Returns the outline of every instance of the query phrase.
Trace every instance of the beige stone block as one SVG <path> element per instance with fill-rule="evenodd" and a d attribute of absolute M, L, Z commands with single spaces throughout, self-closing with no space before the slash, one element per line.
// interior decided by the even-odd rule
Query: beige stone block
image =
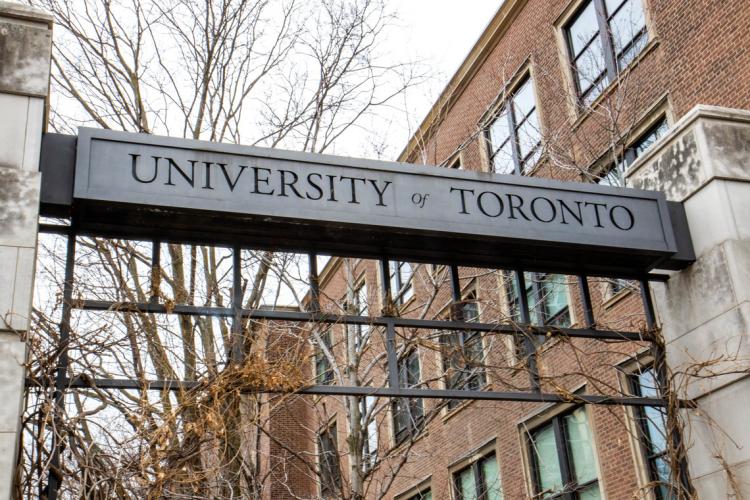
<path fill-rule="evenodd" d="M 710 160 L 710 174 L 717 177 L 742 180 L 750 179 L 750 172 L 747 167 L 750 157 L 750 124 L 746 120 L 742 122 L 732 122 L 725 120 L 718 120 L 706 119 L 701 121 L 701 127 L 707 150 L 707 155 Z"/>
<path fill-rule="evenodd" d="M 33 286 L 35 274 L 36 254 L 36 248 L 19 248 L 18 253 L 16 269 L 15 282 L 13 293 L 13 313 L 10 319 L 10 325 L 12 329 L 19 331 L 28 331 L 30 322 L 33 294 Z"/>
<path fill-rule="evenodd" d="M 741 303 L 750 301 L 750 238 L 748 239 L 727 241 L 723 246 L 728 266 L 728 270 L 737 302 Z M 745 223 L 750 225 L 750 222 Z"/>
<path fill-rule="evenodd" d="M 686 410 L 689 418 L 685 436 L 688 447 L 688 458 L 691 476 L 696 479 L 723 470 L 725 465 L 730 467 L 750 462 L 750 434 L 747 430 L 747 420 L 750 413 L 750 378 L 746 378 L 700 399 L 698 410 Z"/>
<path fill-rule="evenodd" d="M 13 304 L 15 285 L 16 270 L 18 255 L 18 247 L 8 247 L 0 246 L 0 330 L 8 329 L 10 325 L 6 324 L 6 320 L 10 322 L 10 317 L 13 310 Z"/>
<path fill-rule="evenodd" d="M 17 335 L 10 333 L 1 333 L 0 338 L 0 403 L 0 432 L 16 432 L 20 423 L 19 417 L 22 410 L 22 405 L 25 371 L 24 365 L 26 353 L 25 343 L 21 341 Z"/>
<path fill-rule="evenodd" d="M 50 58 L 52 42 L 52 30 L 44 23 L 33 23 L 13 17 L 0 17 L 0 92 L 4 92 L 45 97 L 48 93 L 50 74 Z"/>
<path fill-rule="evenodd" d="M 30 171 L 37 171 L 39 167 L 39 159 L 44 121 L 44 99 L 0 93 L 0 107 L 3 111 L 3 118 L 0 122 L 0 166 L 24 169 Z"/>
<path fill-rule="evenodd" d="M 666 345 L 667 357 L 670 368 L 675 375 L 675 383 L 681 390 L 681 396 L 691 399 L 697 398 L 739 379 L 746 376 L 741 367 L 750 363 L 750 303 L 746 302 L 710 320 Z"/>
<path fill-rule="evenodd" d="M 36 247 L 40 191 L 41 173 L 25 171 L 14 168 L 0 167 L 0 245 L 32 248 Z"/>
<path fill-rule="evenodd" d="M 746 240 L 750 240 L 750 183 L 742 182 L 734 182 L 728 181 L 726 184 L 726 191 L 732 220 L 735 225 L 736 231 L 739 239 Z M 746 165 L 747 171 L 750 171 L 750 159 Z"/>
<path fill-rule="evenodd" d="M 745 499 L 750 497 L 750 463 L 732 468 L 730 472 L 724 471 L 719 471 L 693 480 L 693 484 L 699 499 L 720 499 L 735 500 Z"/>
<path fill-rule="evenodd" d="M 25 170 L 35 172 L 39 170 L 39 165 L 42 136 L 44 129 L 45 116 L 44 109 L 45 100 L 42 98 L 31 97 L 28 101 L 27 116 L 27 125 L 23 145 L 23 154 L 21 168 Z"/>
<path fill-rule="evenodd" d="M 0 166 L 4 166 L 16 168 L 20 168 L 23 163 L 24 143 L 27 122 L 29 102 L 30 98 L 23 96 L 0 93 L 0 109 L 2 109 L 3 118 L 0 122 Z"/>
<path fill-rule="evenodd" d="M 15 469 L 18 445 L 18 436 L 15 432 L 13 433 L 0 432 L 0 499 L 12 499 L 11 493 L 13 484 L 13 474 Z"/>
<path fill-rule="evenodd" d="M 727 240 L 739 238 L 735 219 L 727 215 L 732 212 L 727 192 L 727 182 L 720 180 L 712 180 L 683 203 L 689 223 L 689 227 L 695 253 L 698 258 L 717 245 Z M 750 184 L 748 184 L 748 196 L 750 196 Z"/>
<path fill-rule="evenodd" d="M 663 284 L 654 284 L 653 288 L 656 304 L 663 327 L 663 333 L 666 341 L 671 342 L 735 307 L 738 303 L 730 275 L 731 270 L 728 264 L 723 245 L 713 247 L 702 255 L 700 259 L 688 268 L 672 275 L 669 281 Z"/>

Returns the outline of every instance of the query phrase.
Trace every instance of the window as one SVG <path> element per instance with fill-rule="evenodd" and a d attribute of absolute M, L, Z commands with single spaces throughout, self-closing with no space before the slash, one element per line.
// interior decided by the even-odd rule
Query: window
<path fill-rule="evenodd" d="M 366 396 L 360 399 L 360 405 L 361 425 L 364 432 L 365 439 L 363 441 L 363 462 L 362 466 L 365 471 L 371 469 L 375 464 L 377 460 L 378 444 L 378 435 L 377 422 L 375 418 L 375 406 L 378 398 L 372 396 Z"/>
<path fill-rule="evenodd" d="M 505 174 L 524 174 L 529 172 L 537 162 L 541 154 L 541 133 L 531 78 L 527 77 L 510 96 L 500 109 L 490 126 L 487 133 L 487 137 L 489 145 L 491 169 L 496 173 Z"/>
<path fill-rule="evenodd" d="M 526 289 L 526 295 L 529 306 L 529 316 L 533 325 L 544 326 L 554 326 L 564 328 L 569 327 L 571 323 L 567 291 L 567 280 L 565 276 L 556 274 L 548 274 L 525 272 L 524 274 Z M 506 275 L 506 287 L 507 299 L 511 318 L 515 321 L 520 321 L 520 297 L 517 282 L 513 273 L 509 272 Z"/>
<path fill-rule="evenodd" d="M 390 284 L 394 303 L 398 306 L 402 305 L 410 299 L 413 295 L 412 277 L 413 273 L 411 264 L 407 262 L 395 261 L 389 261 L 390 275 Z"/>
<path fill-rule="evenodd" d="M 458 500 L 502 500 L 503 497 L 502 492 L 497 459 L 494 453 L 484 457 L 462 470 L 454 474 L 454 487 L 456 491 L 456 496 Z"/>
<path fill-rule="evenodd" d="M 620 187 L 624 186 L 624 174 L 628 166 L 629 166 L 658 140 L 665 135 L 669 128 L 666 116 L 659 120 L 633 142 L 632 145 L 625 149 L 622 159 L 617 165 L 613 165 L 602 174 L 597 181 L 601 185 Z"/>
<path fill-rule="evenodd" d="M 393 398 L 393 411 L 394 433 L 396 444 L 400 443 L 409 437 L 417 435 L 422 429 L 424 425 L 424 412 L 422 398 Z M 410 388 L 417 387 L 420 382 L 420 367 L 417 349 L 413 349 L 398 361 L 398 373 L 400 386 L 403 388 Z"/>
<path fill-rule="evenodd" d="M 569 53 L 572 62 L 579 99 L 582 105 L 590 105 L 616 77 L 619 72 L 629 65 L 647 44 L 648 38 L 642 0 L 587 0 L 565 29 Z"/>
<path fill-rule="evenodd" d="M 333 383 L 334 379 L 334 375 L 330 361 L 328 357 L 320 346 L 316 346 L 314 360 L 315 358 L 315 373 L 316 383 L 320 385 L 329 385 Z M 322 341 L 327 349 L 332 353 L 332 333 L 330 329 L 320 335 Z"/>
<path fill-rule="evenodd" d="M 528 433 L 532 469 L 532 478 L 536 495 L 542 499 L 596 500 L 601 498 L 591 433 L 584 407 L 579 407 L 569 413 L 557 416 L 550 422 Z"/>
<path fill-rule="evenodd" d="M 398 500 L 432 500 L 432 495 L 431 490 L 432 489 L 428 488 L 417 493 L 404 498 Z"/>
<path fill-rule="evenodd" d="M 363 279 L 353 292 L 351 299 L 351 304 L 344 302 L 344 308 L 347 314 L 362 316 L 369 316 L 368 303 L 368 299 L 366 282 Z M 364 324 L 349 324 L 347 327 L 348 332 L 354 334 L 355 345 L 355 349 L 360 350 L 363 346 L 369 333 L 369 325 Z"/>
<path fill-rule="evenodd" d="M 484 354 L 481 333 L 476 331 L 449 331 L 442 334 L 440 338 L 444 353 L 443 364 L 447 389 L 466 390 L 479 390 L 486 385 L 486 374 L 483 367 L 484 361 Z M 462 320 L 471 322 L 478 321 L 479 315 L 478 305 L 476 295 L 473 291 L 464 300 L 461 307 Z M 448 408 L 450 409 L 460 404 L 460 400 L 448 400 Z"/>
<path fill-rule="evenodd" d="M 667 455 L 668 448 L 666 438 L 667 434 L 666 415 L 665 410 L 660 407 L 633 407 L 644 457 L 646 461 L 649 481 L 659 483 L 653 490 L 657 500 L 671 500 L 677 498 L 674 488 L 670 488 L 670 470 L 669 459 Z M 637 373 L 631 374 L 628 378 L 631 392 L 634 396 L 645 397 L 660 397 L 656 375 L 653 367 L 648 367 Z"/>
<path fill-rule="evenodd" d="M 341 481 L 335 422 L 319 432 L 318 436 L 319 466 L 319 473 L 321 496 L 323 498 L 338 498 L 341 485 Z"/>

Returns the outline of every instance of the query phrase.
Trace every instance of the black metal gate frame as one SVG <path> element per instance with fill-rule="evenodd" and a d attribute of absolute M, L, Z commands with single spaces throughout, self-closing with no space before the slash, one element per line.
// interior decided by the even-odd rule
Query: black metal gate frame
<path fill-rule="evenodd" d="M 77 232 L 74 219 L 70 225 L 39 224 L 40 233 L 64 235 L 67 239 L 63 296 L 54 397 L 57 419 L 62 415 L 65 389 L 94 388 L 110 390 L 187 390 L 199 387 L 202 382 L 178 380 L 150 380 L 145 382 L 134 379 L 92 378 L 85 375 L 68 376 L 69 366 L 70 321 L 73 309 L 96 311 L 134 312 L 232 318 L 230 359 L 235 362 L 242 362 L 242 320 L 246 319 L 354 325 L 373 325 L 385 327 L 385 339 L 388 387 L 356 387 L 325 385 L 311 385 L 290 392 L 299 394 L 339 396 L 345 395 L 364 396 L 507 401 L 534 403 L 567 403 L 576 402 L 585 404 L 665 407 L 668 403 L 665 398 L 632 397 L 584 394 L 568 395 L 542 392 L 533 338 L 539 334 L 610 341 L 629 341 L 650 342 L 660 393 L 664 396 L 669 390 L 664 349 L 652 336 L 656 324 L 654 308 L 650 293 L 649 281 L 666 281 L 669 277 L 652 273 L 639 276 L 641 293 L 648 332 L 636 332 L 597 329 L 586 275 L 578 273 L 577 278 L 585 319 L 585 328 L 542 328 L 531 325 L 528 300 L 525 293 L 519 293 L 521 326 L 462 321 L 459 307 L 452 307 L 452 320 L 432 320 L 404 318 L 384 313 L 396 309 L 386 306 L 383 315 L 375 317 L 325 313 L 320 310 L 320 295 L 316 253 L 308 253 L 310 302 L 308 311 L 298 312 L 243 308 L 241 293 L 241 250 L 251 248 L 236 244 L 232 247 L 233 259 L 232 307 L 206 307 L 190 305 L 167 305 L 160 302 L 154 291 L 158 290 L 158 273 L 151 272 L 151 296 L 149 301 L 140 303 L 90 300 L 73 300 L 76 236 L 97 237 L 90 232 Z M 460 331 L 474 331 L 521 336 L 530 379 L 530 392 L 429 389 L 400 387 L 397 364 L 396 331 L 399 327 L 418 329 Z M 399 260 L 399 255 L 387 255 L 380 259 L 383 304 L 392 304 L 388 260 Z M 452 299 L 454 306 L 461 302 L 457 264 L 450 264 Z M 160 267 L 161 244 L 166 243 L 183 243 L 178 241 L 152 240 L 151 268 Z M 61 480 L 56 473 L 51 472 L 46 492 L 48 500 L 56 500 Z M 51 467 L 59 471 L 61 456 L 59 437 L 53 433 Z M 524 269 L 513 269 L 518 290 L 526 290 Z M 672 433 L 674 449 L 682 449 L 680 433 Z M 680 477 L 687 478 L 687 465 L 682 463 Z M 27 387 L 38 387 L 39 381 L 28 379 Z M 682 407 L 693 407 L 692 401 L 677 402 Z M 279 392 L 253 388 L 247 392 Z"/>

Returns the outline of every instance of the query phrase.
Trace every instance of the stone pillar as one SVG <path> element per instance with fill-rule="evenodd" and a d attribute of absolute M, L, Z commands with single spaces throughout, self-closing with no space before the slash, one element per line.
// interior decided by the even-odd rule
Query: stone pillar
<path fill-rule="evenodd" d="M 693 265 L 672 275 L 666 284 L 653 286 L 653 293 L 665 339 L 668 365 L 674 374 L 680 397 L 695 399 L 699 406 L 698 410 L 686 410 L 684 415 L 687 426 L 685 435 L 691 478 L 700 498 L 750 498 L 750 356 L 750 112 L 705 106 L 698 106 L 681 119 L 664 138 L 633 165 L 626 174 L 628 186 L 664 191 L 668 199 L 684 203 L 697 260 Z"/>
<path fill-rule="evenodd" d="M 14 472 L 17 459 L 25 373 L 23 365 L 26 354 L 24 337 L 29 328 L 36 255 L 37 223 L 40 195 L 39 159 L 42 133 L 45 128 L 52 40 L 52 17 L 41 11 L 17 4 L 0 2 L 0 500 L 11 499 Z"/>

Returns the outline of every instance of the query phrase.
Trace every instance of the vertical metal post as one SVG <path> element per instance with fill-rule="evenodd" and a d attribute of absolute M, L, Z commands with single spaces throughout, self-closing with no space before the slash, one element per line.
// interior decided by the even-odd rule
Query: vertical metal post
<path fill-rule="evenodd" d="M 534 392 L 541 392 L 540 378 L 536 361 L 536 348 L 530 332 L 523 332 L 523 342 L 529 373 L 531 388 Z M 514 272 L 519 298 L 521 323 L 527 326 L 531 324 L 531 320 L 529 310 L 528 298 L 526 294 L 526 287 L 525 278 L 523 270 L 518 269 Z"/>
<path fill-rule="evenodd" d="M 395 326 L 392 321 L 388 321 L 386 325 L 386 336 L 385 340 L 387 359 L 388 381 L 391 388 L 399 388 L 398 366 L 398 362 L 395 341 Z M 380 258 L 381 287 L 383 310 L 382 312 L 383 316 L 392 316 L 395 311 L 392 299 L 390 283 L 389 261 L 385 258 Z"/>
<path fill-rule="evenodd" d="M 159 304 L 159 296 L 161 276 L 161 241 L 155 238 L 152 242 L 151 269 L 150 300 L 149 298 L 150 304 Z"/>
<path fill-rule="evenodd" d="M 313 252 L 308 253 L 309 269 L 309 274 L 308 279 L 311 298 L 309 308 L 311 312 L 320 312 L 320 293 L 317 260 L 317 254 Z"/>
<path fill-rule="evenodd" d="M 451 320 L 463 321 L 463 311 L 461 307 L 462 297 L 461 293 L 460 280 L 457 266 L 451 264 L 450 269 L 451 285 L 452 299 L 453 303 L 451 309 Z"/>
<path fill-rule="evenodd" d="M 71 330 L 70 326 L 72 311 L 72 300 L 76 245 L 76 233 L 72 226 L 67 238 L 67 249 L 65 265 L 65 274 L 63 290 L 63 299 L 60 326 L 59 324 L 60 335 L 58 347 L 59 351 L 56 370 L 54 398 L 54 420 L 55 424 L 52 436 L 52 456 L 50 462 L 47 490 L 47 499 L 56 500 L 62 480 L 61 471 L 61 450 L 62 444 L 60 438 L 62 431 L 62 422 L 65 402 L 64 395 L 69 365 L 69 347 Z"/>
<path fill-rule="evenodd" d="M 585 275 L 579 275 L 578 279 L 585 322 L 586 328 L 593 328 L 595 324 L 595 320 L 593 310 L 589 286 Z"/>
<path fill-rule="evenodd" d="M 679 455 L 679 459 L 676 464 L 678 469 L 676 474 L 686 495 L 692 495 L 694 491 L 689 476 L 689 470 L 682 439 L 682 432 L 675 415 L 667 408 L 666 414 L 667 422 L 667 429 L 665 429 L 671 440 L 673 451 Z M 651 352 L 654 359 L 653 365 L 660 396 L 665 399 L 669 398 L 671 391 L 664 347 L 658 342 L 651 339 Z M 648 281 L 640 280 L 641 295 L 646 322 L 649 332 L 655 332 L 657 326 L 655 314 L 655 309 L 651 295 Z"/>
<path fill-rule="evenodd" d="M 241 247 L 238 245 L 233 245 L 233 275 L 232 298 L 233 317 L 232 328 L 232 334 L 231 353 L 230 358 L 233 363 L 240 363 L 242 359 L 242 351 L 243 347 L 242 338 L 242 310 L 243 306 L 242 302 L 241 273 Z"/>

